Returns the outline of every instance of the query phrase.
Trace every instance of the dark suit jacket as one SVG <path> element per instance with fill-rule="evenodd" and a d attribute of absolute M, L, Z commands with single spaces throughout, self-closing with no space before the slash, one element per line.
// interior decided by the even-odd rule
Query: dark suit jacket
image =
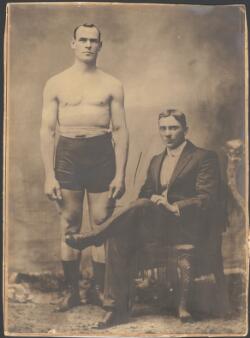
<path fill-rule="evenodd" d="M 189 232 L 199 232 L 198 241 L 196 245 L 196 268 L 195 274 L 199 275 L 212 272 L 216 269 L 222 269 L 223 261 L 221 251 L 222 237 L 222 233 L 226 228 L 228 224 L 226 206 L 226 197 L 224 187 L 222 183 L 219 164 L 217 156 L 215 152 L 199 148 L 187 140 L 187 143 L 176 165 L 168 187 L 168 202 L 178 204 L 180 212 L 180 220 Z M 149 198 L 154 194 L 161 194 L 162 190 L 160 182 L 160 173 L 163 160 L 167 152 L 165 151 L 160 154 L 153 157 L 148 168 L 146 180 L 139 194 L 139 198 Z M 194 236 L 198 234 L 193 233 Z"/>
<path fill-rule="evenodd" d="M 170 181 L 168 188 L 168 202 L 178 204 L 180 212 L 180 221 L 192 230 L 188 231 L 200 231 L 200 235 L 205 240 L 209 238 L 215 242 L 218 237 L 223 231 L 227 223 L 224 205 L 225 196 L 222 196 L 222 186 L 219 163 L 215 152 L 199 148 L 187 140 L 187 143 L 178 161 Z M 153 157 L 148 168 L 146 180 L 139 194 L 139 198 L 149 198 L 154 194 L 161 194 L 160 173 L 163 160 L 166 154 L 166 150 L 160 154 Z"/>

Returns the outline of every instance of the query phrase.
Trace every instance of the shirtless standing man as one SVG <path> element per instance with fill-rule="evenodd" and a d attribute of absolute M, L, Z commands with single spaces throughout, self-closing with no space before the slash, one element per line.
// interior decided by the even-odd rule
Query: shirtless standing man
<path fill-rule="evenodd" d="M 68 246 L 65 242 L 65 234 L 78 233 L 81 226 L 84 194 L 86 190 L 92 220 L 95 225 L 100 224 L 110 216 L 113 211 L 115 200 L 121 197 L 125 191 L 125 185 L 124 180 L 128 149 L 128 133 L 125 119 L 123 87 L 117 79 L 99 69 L 96 64 L 97 56 L 102 47 L 101 34 L 98 28 L 92 24 L 83 24 L 75 28 L 71 46 L 75 55 L 75 62 L 71 67 L 49 79 L 44 90 L 43 108 L 41 132 L 41 148 L 45 171 L 45 193 L 49 199 L 56 201 L 59 207 L 62 229 L 61 256 L 65 279 L 68 286 L 68 291 L 57 310 L 65 311 L 80 304 L 79 289 L 79 272 L 80 252 Z M 59 140 L 55 151 L 57 127 L 59 134 Z"/>

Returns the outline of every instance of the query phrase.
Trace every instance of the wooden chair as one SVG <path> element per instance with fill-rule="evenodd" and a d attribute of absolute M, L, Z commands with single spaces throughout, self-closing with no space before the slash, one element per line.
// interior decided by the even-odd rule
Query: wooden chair
<path fill-rule="evenodd" d="M 245 203 L 244 199 L 240 193 L 236 178 L 238 169 L 243 160 L 244 154 L 244 148 L 241 140 L 237 139 L 235 140 L 229 140 L 222 149 L 224 150 L 227 160 L 225 173 L 226 181 L 222 186 L 222 190 L 221 207 L 225 210 L 225 214 L 221 221 L 221 226 L 212 226 L 209 230 L 204 239 L 196 249 L 194 269 L 194 278 L 207 276 L 212 274 L 215 282 L 215 290 L 218 297 L 217 302 L 217 315 L 224 315 L 230 313 L 230 307 L 225 275 L 224 272 L 222 252 L 222 233 L 226 231 L 229 225 L 227 213 L 231 214 L 227 209 L 227 200 L 224 196 L 232 195 L 244 215 L 245 213 Z M 143 252 L 138 253 L 137 264 L 138 277 L 143 280 L 152 278 L 160 283 L 165 283 L 166 287 L 171 288 L 171 284 L 176 282 L 177 274 L 176 253 L 174 247 L 160 247 L 155 243 L 150 243 Z"/>

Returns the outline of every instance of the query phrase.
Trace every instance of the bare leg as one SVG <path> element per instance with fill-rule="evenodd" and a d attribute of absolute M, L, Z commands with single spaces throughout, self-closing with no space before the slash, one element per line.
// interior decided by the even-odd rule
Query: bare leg
<path fill-rule="evenodd" d="M 62 201 L 58 202 L 58 206 L 61 219 L 61 227 L 62 231 L 61 238 L 61 256 L 64 273 L 65 280 L 67 285 L 68 291 L 65 297 L 57 308 L 56 310 L 61 312 L 69 310 L 71 308 L 80 304 L 79 287 L 79 274 L 80 252 L 79 250 L 73 249 L 65 243 L 65 234 L 70 233 L 72 234 L 79 233 L 81 227 L 82 219 L 83 197 L 84 195 L 82 191 L 74 191 L 70 190 L 62 189 Z"/>
<path fill-rule="evenodd" d="M 109 218 L 112 214 L 114 210 L 115 204 L 115 200 L 109 198 L 109 191 L 105 191 L 107 192 L 96 193 L 92 193 L 88 192 L 88 197 L 89 209 L 91 214 L 91 218 L 93 223 L 93 226 L 100 225 Z"/>
<path fill-rule="evenodd" d="M 62 231 L 61 240 L 61 259 L 64 261 L 68 261 L 75 260 L 79 259 L 80 255 L 79 250 L 73 249 L 65 243 L 65 234 L 70 233 L 74 234 L 80 232 L 82 220 L 83 200 L 84 193 L 81 191 L 77 191 L 62 189 L 62 201 L 58 202 L 59 211 L 61 219 L 61 233 Z"/>
<path fill-rule="evenodd" d="M 88 193 L 88 202 L 90 214 L 91 227 L 94 229 L 104 222 L 113 212 L 115 203 L 114 204 L 114 200 L 109 200 L 109 192 L 104 192 L 100 193 Z M 92 252 L 94 273 L 97 302 L 102 305 L 104 288 L 105 264 L 105 249 L 104 244 L 100 246 L 92 248 Z"/>

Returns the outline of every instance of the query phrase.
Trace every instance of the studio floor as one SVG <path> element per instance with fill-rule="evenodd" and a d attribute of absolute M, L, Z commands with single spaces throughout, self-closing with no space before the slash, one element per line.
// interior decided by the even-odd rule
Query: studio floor
<path fill-rule="evenodd" d="M 244 301 L 246 297 L 242 283 L 244 277 L 239 274 L 227 275 L 227 285 L 229 289 L 232 312 L 230 318 L 224 319 L 218 318 L 213 312 L 216 307 L 212 281 L 198 281 L 196 291 L 197 298 L 206 287 L 206 296 L 202 301 L 204 305 L 200 304 L 200 309 L 205 307 L 207 311 L 204 312 L 203 316 L 193 323 L 181 323 L 173 311 L 163 311 L 161 305 L 163 296 L 152 291 L 154 289 L 146 288 L 139 291 L 137 299 L 131 319 L 128 323 L 116 326 L 103 330 L 99 330 L 95 328 L 96 323 L 101 320 L 104 314 L 104 310 L 99 306 L 89 304 L 79 306 L 64 313 L 55 312 L 55 308 L 59 298 L 63 291 L 58 291 L 58 280 L 52 280 L 48 283 L 48 276 L 42 277 L 42 282 L 33 277 L 28 281 L 25 276 L 17 277 L 15 283 L 9 284 L 8 299 L 5 315 L 8 320 L 5 324 L 5 333 L 20 334 L 26 336 L 34 334 L 67 336 L 108 336 L 112 335 L 117 336 L 173 336 L 177 335 L 202 336 L 214 335 L 229 336 L 245 335 L 247 329 L 246 316 L 246 311 Z M 49 285 L 51 289 L 49 292 L 45 289 Z M 47 285 L 43 290 L 40 285 Z"/>

